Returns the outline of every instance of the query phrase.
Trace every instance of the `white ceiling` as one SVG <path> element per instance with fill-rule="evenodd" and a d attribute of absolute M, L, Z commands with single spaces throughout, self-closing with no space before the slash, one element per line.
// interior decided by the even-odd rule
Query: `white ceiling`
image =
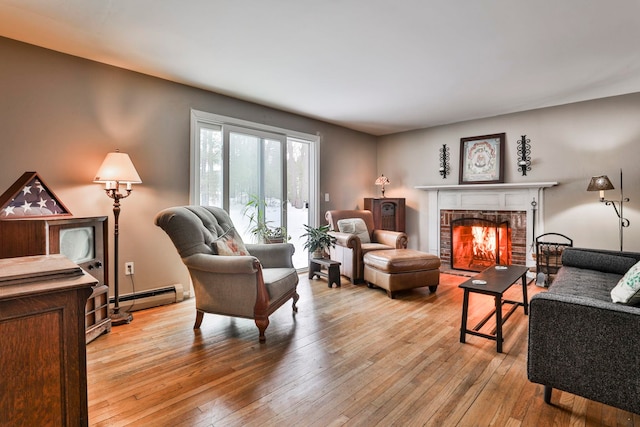
<path fill-rule="evenodd" d="M 47 48 L 209 90 L 378 135 L 640 91 L 640 0 L 201 0 L 0 0 L 0 35 Z"/>

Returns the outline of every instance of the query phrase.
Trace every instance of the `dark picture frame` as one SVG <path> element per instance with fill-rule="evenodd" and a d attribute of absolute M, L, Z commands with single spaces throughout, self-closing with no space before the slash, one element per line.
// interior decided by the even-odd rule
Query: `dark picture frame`
<path fill-rule="evenodd" d="M 460 143 L 460 155 L 459 184 L 473 184 L 504 183 L 504 173 L 505 133 L 498 133 L 489 135 L 461 138 Z"/>

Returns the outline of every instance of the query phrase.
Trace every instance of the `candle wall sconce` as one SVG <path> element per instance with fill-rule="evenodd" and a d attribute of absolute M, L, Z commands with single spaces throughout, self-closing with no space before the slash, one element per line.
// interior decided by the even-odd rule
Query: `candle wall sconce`
<path fill-rule="evenodd" d="M 522 135 L 521 140 L 517 141 L 518 147 L 517 146 L 518 162 L 518 170 L 522 171 L 522 176 L 527 176 L 527 171 L 531 171 L 531 150 L 530 139 L 526 139 L 526 135 Z"/>
<path fill-rule="evenodd" d="M 450 173 L 450 154 L 449 147 L 445 144 L 439 149 L 440 157 L 440 165 L 439 172 L 444 180 Z"/>

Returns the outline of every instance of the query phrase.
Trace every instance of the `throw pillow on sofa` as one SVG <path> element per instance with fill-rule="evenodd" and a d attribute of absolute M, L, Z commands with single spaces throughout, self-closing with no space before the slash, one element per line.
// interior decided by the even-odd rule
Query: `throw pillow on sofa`
<path fill-rule="evenodd" d="M 612 301 L 616 303 L 621 303 L 629 305 L 640 305 L 640 262 L 638 262 L 625 273 L 616 286 L 612 289 L 611 293 Z"/>
<path fill-rule="evenodd" d="M 223 235 L 214 241 L 218 255 L 226 256 L 243 255 L 250 255 L 243 242 L 240 236 L 236 232 L 235 228 L 231 228 Z"/>
<path fill-rule="evenodd" d="M 362 218 L 351 218 L 347 219 L 342 219 L 337 221 L 337 225 L 340 232 L 344 233 L 353 234 L 360 238 L 361 243 L 371 243 L 369 232 L 367 228 L 366 224 Z"/>

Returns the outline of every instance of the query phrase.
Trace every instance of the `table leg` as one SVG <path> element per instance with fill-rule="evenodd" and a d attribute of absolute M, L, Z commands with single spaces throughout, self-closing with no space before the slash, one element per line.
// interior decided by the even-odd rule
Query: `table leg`
<path fill-rule="evenodd" d="M 331 289 L 333 283 L 335 283 L 337 287 L 341 287 L 340 277 L 339 266 L 337 265 L 330 265 L 328 268 L 328 285 Z"/>
<path fill-rule="evenodd" d="M 308 277 L 309 279 L 313 279 L 316 272 L 320 270 L 320 265 L 310 260 L 309 263 L 309 268 Z"/>
<path fill-rule="evenodd" d="M 502 295 L 495 295 L 496 319 L 496 330 L 497 352 L 502 354 L 502 299 Z"/>
<path fill-rule="evenodd" d="M 464 344 L 466 339 L 467 321 L 468 309 L 469 293 L 468 289 L 464 289 L 463 302 L 462 316 L 460 334 L 460 342 Z"/>
<path fill-rule="evenodd" d="M 522 277 L 523 298 L 523 302 L 524 314 L 528 316 L 528 298 L 527 289 L 526 276 L 526 272 Z"/>

